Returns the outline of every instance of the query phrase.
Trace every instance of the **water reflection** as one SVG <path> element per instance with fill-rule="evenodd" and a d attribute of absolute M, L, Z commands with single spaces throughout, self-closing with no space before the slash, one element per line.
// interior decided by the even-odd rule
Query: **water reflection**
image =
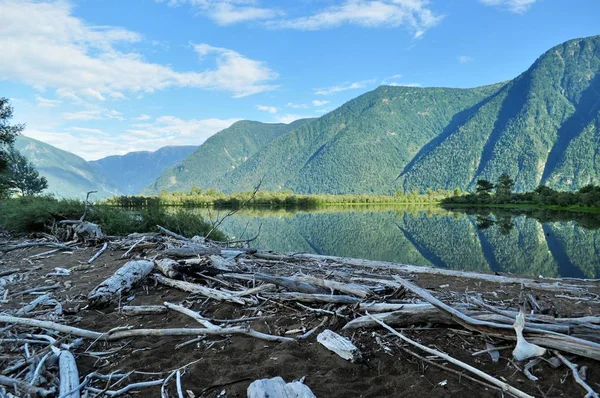
<path fill-rule="evenodd" d="M 298 251 L 322 254 L 373 259 L 462 270 L 507 272 L 534 276 L 596 278 L 600 275 L 600 215 L 522 209 L 517 212 L 508 210 L 474 209 L 445 210 L 439 207 L 375 207 L 326 208 L 313 211 L 259 210 L 243 210 L 223 223 L 222 228 L 231 237 L 240 238 L 254 236 L 262 224 L 260 237 L 252 244 L 257 247 L 283 252 Z M 206 210 L 198 210 L 207 216 Z"/>

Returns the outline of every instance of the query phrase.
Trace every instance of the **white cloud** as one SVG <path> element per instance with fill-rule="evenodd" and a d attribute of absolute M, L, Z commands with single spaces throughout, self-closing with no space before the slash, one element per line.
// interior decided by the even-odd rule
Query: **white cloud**
<path fill-rule="evenodd" d="M 19 81 L 39 89 L 55 88 L 59 97 L 79 101 L 84 97 L 102 101 L 108 96 L 123 99 L 126 93 L 152 92 L 170 87 L 190 87 L 231 92 L 234 96 L 239 97 L 273 89 L 274 85 L 266 84 L 279 76 L 263 63 L 247 58 L 233 50 L 211 47 L 205 52 L 216 57 L 216 68 L 199 71 L 178 72 L 169 66 L 148 62 L 138 53 L 120 51 L 123 45 L 131 46 L 142 39 L 139 34 L 118 27 L 96 26 L 90 25 L 72 15 L 72 8 L 69 3 L 59 0 L 40 2 L 29 0 L 0 0 L 0 53 L 2 57 L 0 64 L 0 80 Z"/>
<path fill-rule="evenodd" d="M 312 102 L 313 106 L 314 106 L 318 107 L 323 106 L 330 103 L 330 101 L 324 100 L 313 100 Z"/>
<path fill-rule="evenodd" d="M 495 6 L 505 8 L 511 11 L 511 12 L 520 14 L 525 12 L 529 10 L 532 5 L 541 0 L 479 0 L 484 4 L 490 6 Z"/>
<path fill-rule="evenodd" d="M 99 129 L 90 128 L 78 127 L 70 127 L 69 130 L 75 132 L 80 133 L 84 133 L 98 135 L 108 135 Z"/>
<path fill-rule="evenodd" d="M 142 114 L 135 118 L 133 118 L 133 120 L 138 121 L 144 121 L 152 119 L 150 118 L 152 117 L 146 114 Z"/>
<path fill-rule="evenodd" d="M 34 98 L 36 98 L 36 102 L 39 107 L 55 107 L 60 105 L 61 104 L 61 100 L 53 100 L 42 97 L 38 95 Z"/>
<path fill-rule="evenodd" d="M 333 28 L 348 24 L 366 27 L 389 27 L 408 26 L 414 33 L 415 38 L 422 36 L 426 31 L 439 23 L 443 17 L 434 13 L 428 6 L 429 2 L 425 0 L 348 0 L 324 9 L 312 15 L 298 18 L 268 21 L 267 26 L 275 28 L 287 28 L 303 30 L 318 30 L 328 28 Z"/>
<path fill-rule="evenodd" d="M 325 88 L 319 88 L 314 90 L 315 95 L 329 95 L 349 90 L 365 88 L 368 85 L 374 83 L 374 80 L 370 79 L 372 80 L 367 80 L 343 84 L 329 87 Z"/>
<path fill-rule="evenodd" d="M 420 87 L 423 86 L 419 83 L 405 83 L 393 82 L 388 84 L 389 86 L 402 87 Z"/>
<path fill-rule="evenodd" d="M 262 111 L 274 114 L 278 112 L 278 108 L 272 106 L 258 105 L 255 107 L 260 111 Z"/>
<path fill-rule="evenodd" d="M 170 116 L 164 116 L 156 119 L 155 123 L 148 123 L 134 124 L 126 130 L 127 134 L 111 134 L 106 131 L 91 128 L 73 127 L 67 132 L 57 132 L 53 130 L 27 128 L 24 133 L 28 136 L 42 141 L 59 148 L 76 154 L 88 160 L 94 160 L 111 155 L 120 154 L 136 151 L 154 151 L 164 146 L 173 145 L 200 145 L 209 137 L 234 123 L 237 119 L 221 119 L 185 120 Z"/>
<path fill-rule="evenodd" d="M 458 57 L 458 59 L 459 63 L 464 64 L 468 63 L 473 61 L 473 58 L 470 56 L 468 56 L 462 55 Z"/>
<path fill-rule="evenodd" d="M 195 51 L 202 56 L 213 54 L 217 54 L 217 68 L 197 74 L 194 83 L 201 87 L 212 89 L 229 91 L 233 93 L 236 98 L 242 97 L 266 91 L 275 90 L 277 86 L 264 83 L 274 80 L 278 78 L 278 74 L 267 67 L 263 62 L 249 59 L 234 51 L 226 48 L 216 47 L 203 43 L 194 46 Z"/>
<path fill-rule="evenodd" d="M 304 109 L 308 108 L 308 105 L 304 104 L 288 103 L 286 106 L 286 107 L 294 109 Z"/>
<path fill-rule="evenodd" d="M 252 4 L 255 2 L 244 0 L 155 0 L 160 3 L 165 2 L 171 6 L 176 6 L 187 3 L 201 10 L 206 15 L 220 25 L 229 25 L 242 22 L 246 22 L 256 20 L 265 20 L 284 15 L 280 10 L 274 8 L 258 7 Z"/>
<path fill-rule="evenodd" d="M 282 29 L 317 30 L 338 27 L 344 25 L 356 25 L 366 27 L 392 27 L 405 26 L 414 32 L 414 37 L 419 38 L 429 29 L 436 25 L 442 20 L 443 16 L 437 15 L 429 6 L 429 0 L 329 0 L 330 3 L 336 3 L 312 14 L 293 18 L 285 18 L 285 12 L 277 8 L 267 7 L 260 7 L 257 0 L 154 0 L 174 7 L 185 3 L 191 5 L 220 25 L 229 25 L 242 22 L 255 21 L 263 21 L 263 26 L 270 28 Z M 280 2 L 282 6 L 288 2 Z"/>
<path fill-rule="evenodd" d="M 305 116 L 294 114 L 285 114 L 279 116 L 275 119 L 277 123 L 283 123 L 288 124 L 299 119 L 311 117 L 309 116 Z"/>
<path fill-rule="evenodd" d="M 115 110 L 108 109 L 104 108 L 94 108 L 96 109 L 91 109 L 74 112 L 66 112 L 62 113 L 62 118 L 65 120 L 78 120 L 83 121 L 98 120 L 109 119 L 124 120 L 122 113 Z"/>

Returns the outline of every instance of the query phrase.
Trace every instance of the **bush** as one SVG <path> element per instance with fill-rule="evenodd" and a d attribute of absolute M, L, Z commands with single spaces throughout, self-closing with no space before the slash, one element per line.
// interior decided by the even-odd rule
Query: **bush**
<path fill-rule="evenodd" d="M 190 237 L 196 235 L 205 236 L 213 227 L 197 214 L 186 210 L 168 211 L 162 206 L 150 206 L 134 211 L 107 205 L 92 205 L 89 210 L 85 220 L 100 224 L 105 234 L 112 235 L 125 235 L 136 232 L 156 232 L 156 225 L 160 225 L 179 234 Z M 62 199 L 58 200 L 50 196 L 42 197 L 26 197 L 3 200 L 0 204 L 0 226 L 11 232 L 19 233 L 42 232 L 47 232 L 54 223 L 66 219 L 79 219 L 85 210 L 85 203 L 77 200 Z M 216 231 L 211 234 L 211 239 L 218 240 L 226 240 L 226 236 L 221 231 Z"/>

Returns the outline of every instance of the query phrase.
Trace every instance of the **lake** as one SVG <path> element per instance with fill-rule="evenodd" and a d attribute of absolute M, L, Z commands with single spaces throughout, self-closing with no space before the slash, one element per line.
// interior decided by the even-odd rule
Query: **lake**
<path fill-rule="evenodd" d="M 326 207 L 311 211 L 297 211 L 257 209 L 244 209 L 224 221 L 221 229 L 234 239 L 253 237 L 261 227 L 260 235 L 250 246 L 281 252 L 301 252 L 389 261 L 401 263 L 471 271 L 493 271 L 525 275 L 551 277 L 600 278 L 600 215 L 535 210 L 445 209 L 435 206 L 355 206 L 351 207 Z M 216 210 L 211 210 L 213 220 L 217 215 Z M 199 210 L 207 218 L 207 209 Z M 218 214 L 221 218 L 227 212 L 222 210 Z"/>

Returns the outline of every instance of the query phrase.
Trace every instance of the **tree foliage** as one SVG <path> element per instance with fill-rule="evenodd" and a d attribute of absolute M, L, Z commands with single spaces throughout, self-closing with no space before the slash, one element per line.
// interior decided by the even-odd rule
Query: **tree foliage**
<path fill-rule="evenodd" d="M 495 188 L 494 184 L 487 180 L 483 179 L 478 179 L 477 182 L 476 193 L 479 195 L 489 195 L 494 188 Z"/>
<path fill-rule="evenodd" d="M 0 186 L 3 186 L 10 193 L 14 192 L 24 196 L 32 196 L 40 193 L 44 190 L 48 188 L 48 183 L 46 178 L 39 175 L 39 173 L 31 162 L 14 148 L 10 148 L 7 154 L 8 165 L 6 169 L 0 176 Z"/>
<path fill-rule="evenodd" d="M 11 124 L 11 120 L 13 116 L 13 109 L 8 99 L 0 96 L 0 173 L 2 173 L 6 168 L 8 164 L 8 153 L 9 149 L 14 143 L 15 138 L 19 135 L 25 126 L 17 124 Z"/>

